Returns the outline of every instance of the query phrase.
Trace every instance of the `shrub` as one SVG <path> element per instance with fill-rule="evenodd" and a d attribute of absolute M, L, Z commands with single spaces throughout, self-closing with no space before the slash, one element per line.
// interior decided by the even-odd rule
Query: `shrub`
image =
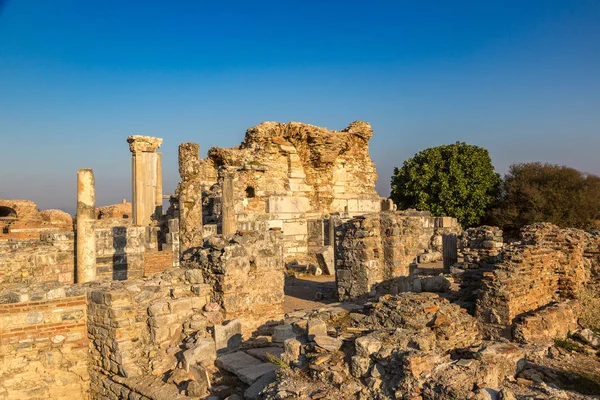
<path fill-rule="evenodd" d="M 502 227 L 503 231 L 512 236 L 516 236 L 520 228 L 533 223 L 544 222 L 549 222 L 562 227 L 571 227 L 583 229 L 589 229 L 596 228 L 600 217 L 600 177 L 584 173 L 570 167 L 537 163 L 513 164 L 504 178 L 497 203 L 489 213 L 490 223 Z"/>

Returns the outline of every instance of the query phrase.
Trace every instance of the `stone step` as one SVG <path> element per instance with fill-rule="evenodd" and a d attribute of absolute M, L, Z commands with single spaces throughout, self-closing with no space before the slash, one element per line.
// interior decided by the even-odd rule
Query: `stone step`
<path fill-rule="evenodd" d="M 266 363 L 252 356 L 241 351 L 217 357 L 216 364 L 217 366 L 236 375 L 240 380 L 249 385 L 251 385 L 259 378 L 265 374 L 276 370 L 277 366 L 271 363 Z"/>

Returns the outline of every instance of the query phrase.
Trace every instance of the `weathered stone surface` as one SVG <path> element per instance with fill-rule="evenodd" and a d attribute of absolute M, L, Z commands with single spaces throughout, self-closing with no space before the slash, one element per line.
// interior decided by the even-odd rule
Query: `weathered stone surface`
<path fill-rule="evenodd" d="M 203 365 L 211 365 L 215 361 L 217 353 L 216 350 L 215 341 L 208 338 L 198 338 L 193 347 L 183 352 L 184 368 L 189 371 L 190 367 L 198 364 Z"/>
<path fill-rule="evenodd" d="M 342 344 L 342 342 L 340 339 L 334 338 L 324 335 L 315 335 L 312 340 L 320 347 L 328 351 L 338 351 Z"/>
<path fill-rule="evenodd" d="M 266 386 L 270 384 L 276 380 L 276 375 L 275 371 L 271 371 L 266 373 L 256 380 L 253 384 L 248 387 L 244 393 L 244 398 L 251 400 L 258 399 L 261 392 Z"/>
<path fill-rule="evenodd" d="M 261 348 L 250 349 L 246 350 L 247 353 L 263 361 L 268 361 L 267 354 L 280 358 L 283 353 L 284 349 L 280 347 L 259 347 Z"/>
<path fill-rule="evenodd" d="M 308 320 L 307 327 L 307 334 L 309 339 L 312 339 L 315 335 L 327 336 L 327 326 L 325 322 L 321 319 L 317 318 L 312 318 Z"/>
<path fill-rule="evenodd" d="M 272 338 L 273 342 L 280 343 L 284 343 L 287 339 L 294 338 L 295 338 L 295 334 L 292 326 L 290 325 L 280 325 L 282 326 L 277 326 L 274 328 L 274 332 Z"/>
<path fill-rule="evenodd" d="M 335 275 L 334 253 L 333 246 L 323 246 L 316 254 L 317 260 L 321 269 L 325 274 L 330 275 Z"/>
<path fill-rule="evenodd" d="M 250 385 L 264 374 L 274 371 L 277 367 L 273 364 L 269 363 L 263 363 L 258 359 L 240 351 L 217 357 L 216 365 L 236 375 L 244 382 Z"/>
<path fill-rule="evenodd" d="M 227 322 L 222 325 L 214 325 L 214 339 L 217 351 L 219 354 L 236 350 L 239 348 L 242 342 L 242 323 L 238 318 Z"/>

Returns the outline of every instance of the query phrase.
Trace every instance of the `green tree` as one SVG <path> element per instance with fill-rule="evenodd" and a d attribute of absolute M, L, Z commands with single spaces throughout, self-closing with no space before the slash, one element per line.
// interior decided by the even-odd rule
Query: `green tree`
<path fill-rule="evenodd" d="M 391 184 L 391 197 L 400 209 L 414 208 L 423 211 L 430 211 L 433 216 L 451 216 L 457 218 L 463 226 L 472 226 L 478 224 L 494 201 L 501 181 L 499 174 L 495 173 L 488 151 L 483 148 L 461 142 L 453 144 L 440 146 L 426 149 L 416 154 L 413 158 L 406 160 L 401 168 L 395 168 Z"/>
<path fill-rule="evenodd" d="M 587 174 L 572 168 L 564 166 L 536 162 L 511 165 L 504 179 L 497 205 L 490 211 L 490 222 L 501 227 L 508 233 L 514 236 L 520 228 L 526 225 L 539 222 L 550 222 L 562 227 L 572 227 L 584 229 L 597 228 L 600 217 L 600 177 L 595 175 Z"/>

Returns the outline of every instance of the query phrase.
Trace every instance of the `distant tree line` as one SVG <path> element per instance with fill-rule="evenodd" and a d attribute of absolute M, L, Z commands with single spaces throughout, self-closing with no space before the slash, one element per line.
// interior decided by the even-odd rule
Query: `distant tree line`
<path fill-rule="evenodd" d="M 435 216 L 454 216 L 466 227 L 478 225 L 482 223 L 499 226 L 510 236 L 516 236 L 521 227 L 538 222 L 550 222 L 562 227 L 573 227 L 583 229 L 600 229 L 600 177 L 563 166 L 536 162 L 513 164 L 503 179 L 495 172 L 488 151 L 480 147 L 458 142 L 454 144 L 425 149 L 406 161 L 401 168 L 395 168 L 391 184 L 391 197 L 400 209 L 414 208 L 418 210 L 429 211 Z"/>

